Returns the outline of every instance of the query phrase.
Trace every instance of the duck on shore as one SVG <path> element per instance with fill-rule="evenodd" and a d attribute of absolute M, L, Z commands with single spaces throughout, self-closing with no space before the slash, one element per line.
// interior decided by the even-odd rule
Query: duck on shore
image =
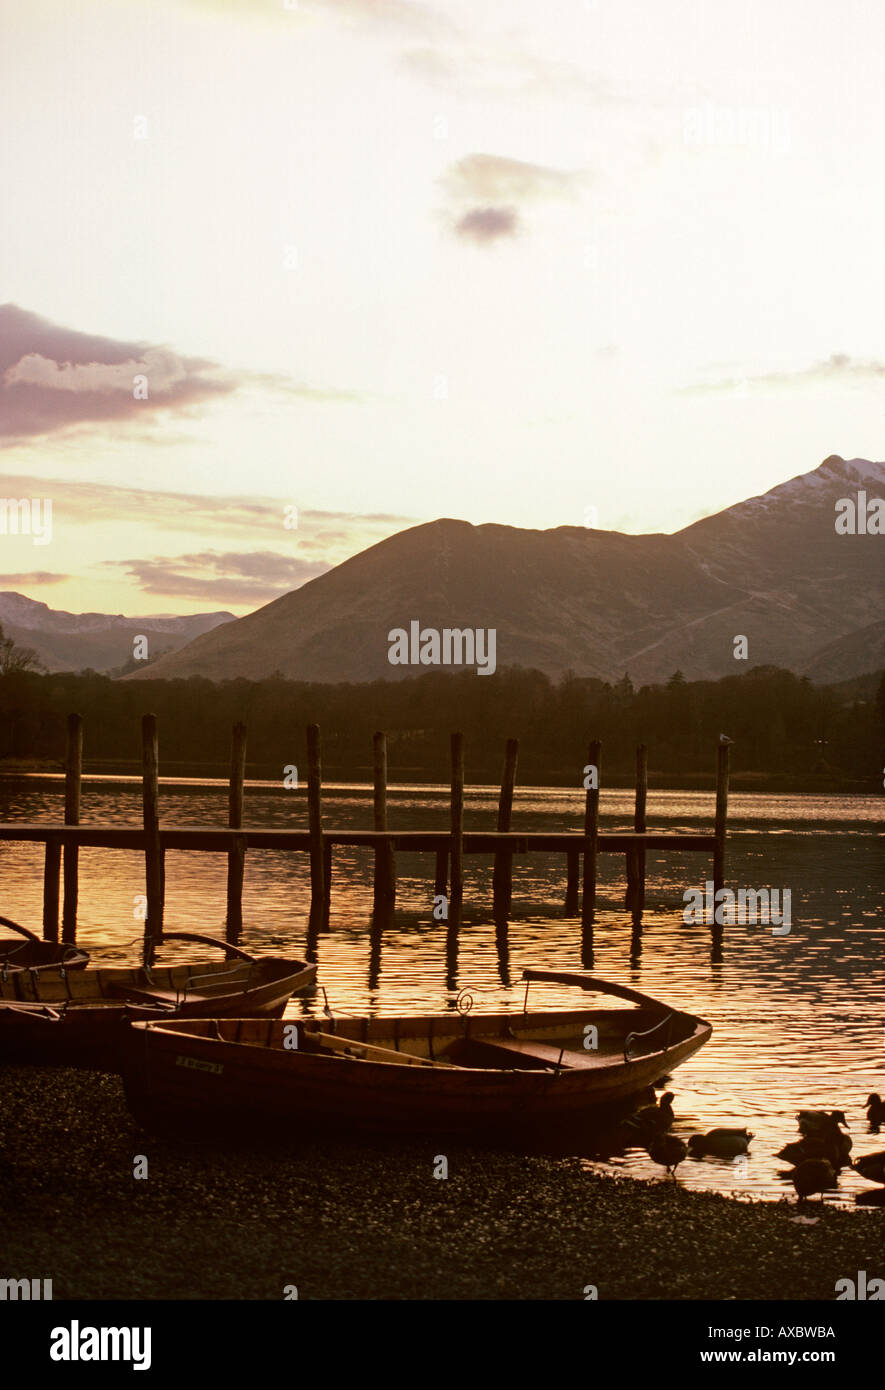
<path fill-rule="evenodd" d="M 668 1175 L 675 1177 L 675 1170 L 686 1157 L 688 1150 L 685 1142 L 676 1136 L 668 1133 L 663 1132 L 650 1139 L 646 1147 L 651 1158 L 656 1162 L 664 1166 Z"/>
<path fill-rule="evenodd" d="M 728 1159 L 747 1152 L 753 1135 L 747 1128 L 730 1128 L 720 1127 L 703 1134 L 694 1134 L 689 1138 L 688 1147 L 691 1157 L 700 1159 L 708 1155 Z"/>
<path fill-rule="evenodd" d="M 806 1159 L 797 1166 L 792 1175 L 792 1182 L 800 1202 L 804 1201 L 812 1195 L 819 1193 L 823 1204 L 823 1193 L 837 1189 L 837 1177 L 832 1165 L 825 1159 Z"/>

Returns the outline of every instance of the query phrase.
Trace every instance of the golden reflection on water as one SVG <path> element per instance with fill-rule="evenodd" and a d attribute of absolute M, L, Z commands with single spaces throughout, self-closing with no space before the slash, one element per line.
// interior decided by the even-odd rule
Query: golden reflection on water
<path fill-rule="evenodd" d="M 862 1103 L 870 1091 L 885 1092 L 885 945 L 880 798 L 738 795 L 731 800 L 728 879 L 733 886 L 791 888 L 794 925 L 782 938 L 763 926 L 726 927 L 723 961 L 712 963 L 708 930 L 682 923 L 683 890 L 703 883 L 711 869 L 704 855 L 649 856 L 647 903 L 641 934 L 634 933 L 624 907 L 624 859 L 602 855 L 593 970 L 709 1019 L 715 1029 L 710 1043 L 674 1074 L 676 1134 L 747 1125 L 755 1134 L 747 1161 L 685 1160 L 677 1174 L 682 1185 L 753 1197 L 793 1197 L 787 1168 L 774 1152 L 795 1137 L 798 1108 L 844 1109 L 854 1141 L 853 1156 L 885 1147 L 885 1136 L 867 1135 Z M 492 921 L 490 860 L 467 858 L 465 915 L 455 950 L 444 923 L 433 920 L 433 856 L 400 854 L 396 912 L 381 932 L 371 930 L 371 853 L 343 848 L 335 854 L 330 924 L 317 941 L 318 974 L 336 1014 L 444 1012 L 466 986 L 478 1011 L 522 1008 L 526 965 L 583 968 L 580 922 L 563 916 L 564 864 L 555 854 L 515 860 L 512 917 L 505 931 Z M 143 891 L 143 865 L 137 853 L 85 849 L 81 854 L 79 941 L 103 960 L 136 960 L 142 925 L 135 915 L 135 897 Z M 243 943 L 252 949 L 305 951 L 310 891 L 307 856 L 268 851 L 247 855 Z M 224 855 L 168 853 L 166 925 L 223 935 L 226 861 Z M 41 918 L 42 846 L 1 844 L 4 913 L 33 927 Z M 557 789 L 526 789 L 517 794 L 513 829 L 580 829 L 582 796 Z M 225 786 L 180 781 L 161 788 L 166 824 L 225 824 Z M 60 817 L 61 788 L 42 779 L 0 780 L 0 820 L 50 821 Z M 84 783 L 83 821 L 138 824 L 139 783 L 107 779 Z M 648 828 L 710 830 L 711 797 L 700 792 L 651 792 Z M 444 828 L 448 820 L 445 793 L 422 787 L 389 792 L 391 827 Z M 304 825 L 304 796 L 257 784 L 247 789 L 247 825 Z M 365 788 L 326 790 L 326 824 L 334 827 L 371 826 L 371 792 Z M 631 817 L 631 793 L 614 791 L 602 795 L 602 828 L 627 827 Z M 496 791 L 469 792 L 466 827 L 489 828 L 494 824 Z M 629 1150 L 599 1168 L 646 1177 L 662 1175 L 643 1150 Z M 567 1007 L 590 997 L 560 987 L 532 985 L 535 1006 Z M 827 1202 L 846 1204 L 871 1185 L 847 1168 Z M 318 1007 L 310 1000 L 290 1003 L 292 1015 Z"/>

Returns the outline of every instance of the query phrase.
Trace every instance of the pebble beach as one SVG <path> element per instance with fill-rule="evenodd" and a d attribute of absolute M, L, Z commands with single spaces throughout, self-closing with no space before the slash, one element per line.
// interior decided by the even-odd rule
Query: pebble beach
<path fill-rule="evenodd" d="M 833 1300 L 839 1278 L 885 1273 L 885 1209 L 843 1211 L 817 1203 L 738 1201 L 713 1193 L 686 1192 L 673 1180 L 647 1181 L 591 1174 L 576 1160 L 449 1149 L 447 1177 L 436 1177 L 439 1153 L 427 1146 L 324 1145 L 313 1140 L 276 1145 L 241 1143 L 232 1148 L 148 1137 L 128 1114 L 119 1078 L 104 1073 L 0 1067 L 0 1194 L 4 1277 L 52 1279 L 55 1300 L 73 1299 L 562 1300 L 585 1299 L 592 1285 L 599 1300 L 653 1299 L 718 1300 L 767 1299 Z"/>

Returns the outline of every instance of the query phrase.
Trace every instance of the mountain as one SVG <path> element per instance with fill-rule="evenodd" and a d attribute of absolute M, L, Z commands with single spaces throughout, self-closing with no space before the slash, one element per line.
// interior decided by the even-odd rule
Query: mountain
<path fill-rule="evenodd" d="M 688 679 L 715 678 L 766 663 L 832 679 L 845 678 L 885 665 L 885 606 L 882 583 L 885 540 L 880 535 L 835 533 L 836 503 L 846 497 L 885 495 L 885 464 L 830 456 L 819 468 L 671 534 L 631 535 L 566 526 L 544 531 L 443 519 L 400 532 L 251 614 L 205 634 L 132 677 L 260 678 L 275 673 L 306 681 L 366 681 L 414 674 L 424 668 L 389 664 L 388 632 L 417 620 L 426 628 L 496 628 L 498 664 L 538 668 L 554 676 L 566 671 L 613 680 L 628 672 L 635 683 L 659 681 L 679 668 Z M 748 638 L 747 662 L 734 659 L 736 636 Z"/>
<path fill-rule="evenodd" d="M 16 644 L 34 649 L 42 665 L 49 671 L 84 670 L 108 671 L 125 666 L 133 658 L 133 639 L 139 635 L 148 637 L 148 657 L 163 650 L 177 650 L 196 637 L 234 619 L 228 611 L 184 616 L 162 615 L 135 618 L 97 613 L 74 614 L 49 608 L 47 604 L 32 600 L 15 591 L 0 592 L 0 621 L 5 635 L 12 638 Z"/>

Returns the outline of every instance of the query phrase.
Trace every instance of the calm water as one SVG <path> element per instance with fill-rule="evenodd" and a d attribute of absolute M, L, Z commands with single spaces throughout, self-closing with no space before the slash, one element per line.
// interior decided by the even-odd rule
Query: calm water
<path fill-rule="evenodd" d="M 712 964 L 708 929 L 682 923 L 683 890 L 705 881 L 711 868 L 704 855 L 648 857 L 647 913 L 638 939 L 623 908 L 625 884 L 623 856 L 601 856 L 594 972 L 700 1014 L 714 1024 L 712 1041 L 674 1074 L 676 1132 L 685 1135 L 719 1125 L 746 1125 L 756 1134 L 747 1161 L 685 1161 L 678 1171 L 682 1185 L 773 1199 L 793 1191 L 774 1152 L 796 1135 L 795 1111 L 802 1106 L 846 1111 L 856 1155 L 885 1147 L 885 1135 L 867 1135 L 862 1104 L 870 1090 L 885 1094 L 885 928 L 881 798 L 739 795 L 730 800 L 729 885 L 792 890 L 792 930 L 784 937 L 761 925 L 726 927 L 723 960 Z M 580 922 L 563 916 L 565 868 L 561 855 L 515 860 L 512 918 L 505 939 L 491 919 L 491 861 L 468 857 L 464 917 L 456 958 L 446 950 L 446 925 L 433 919 L 433 856 L 399 854 L 397 912 L 380 940 L 371 933 L 371 854 L 343 849 L 335 856 L 330 928 L 318 938 L 319 978 L 338 1014 L 445 1011 L 466 988 L 479 1012 L 523 1008 L 522 970 L 529 965 L 582 968 Z M 136 853 L 85 849 L 81 852 L 80 941 L 102 961 L 136 960 L 140 925 L 133 913 L 133 896 L 143 891 L 142 862 Z M 309 901 L 308 856 L 260 851 L 247 856 L 244 944 L 259 949 L 305 947 Z M 167 857 L 167 927 L 224 932 L 225 857 L 170 852 Z M 0 845 L 3 912 L 34 927 L 41 919 L 42 846 Z M 226 786 L 182 781 L 162 784 L 163 820 L 170 825 L 225 824 Z M 580 829 L 583 793 L 527 788 L 517 794 L 513 829 Z M 61 782 L 40 778 L 0 779 L 0 820 L 50 821 L 61 818 Z M 97 778 L 84 782 L 83 822 L 140 823 L 139 783 Z M 651 792 L 648 828 L 711 831 L 713 797 L 703 792 Z M 423 786 L 391 789 L 388 812 L 392 828 L 446 828 L 446 790 Z M 258 783 L 247 787 L 247 823 L 262 826 L 306 826 L 304 793 Z M 329 787 L 325 804 L 326 824 L 341 827 L 371 827 L 371 791 L 356 787 Z M 602 792 L 602 829 L 629 828 L 633 811 L 629 791 Z M 473 788 L 467 802 L 467 828 L 494 828 L 497 792 Z M 533 985 L 536 1006 L 573 1006 L 589 996 L 552 986 Z M 640 1176 L 660 1176 L 661 1170 L 637 1149 L 609 1166 Z M 847 1202 L 870 1185 L 845 1169 L 832 1202 Z M 291 1014 L 318 1007 L 311 1001 L 289 1005 Z"/>

